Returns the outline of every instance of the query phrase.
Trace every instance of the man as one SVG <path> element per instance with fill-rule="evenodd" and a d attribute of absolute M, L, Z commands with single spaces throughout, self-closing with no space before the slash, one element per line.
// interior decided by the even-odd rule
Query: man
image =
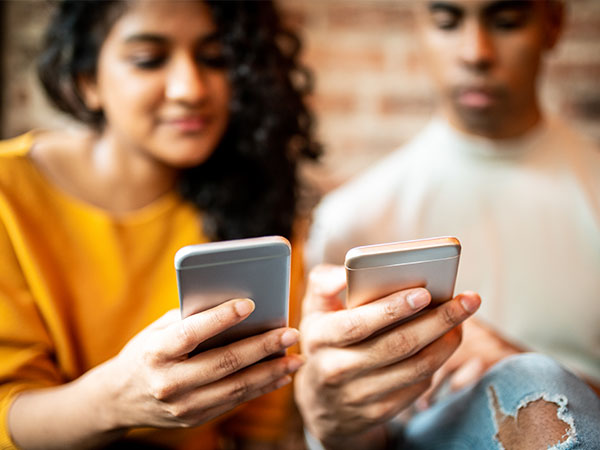
<path fill-rule="evenodd" d="M 467 321 L 462 346 L 437 372 L 431 389 L 416 387 L 415 378 L 428 385 L 432 372 L 443 363 L 398 357 L 388 345 L 388 356 L 369 345 L 373 333 L 369 316 L 343 310 L 337 295 L 345 285 L 336 268 L 318 269 L 309 288 L 301 330 L 307 362 L 297 377 L 296 396 L 309 431 L 328 447 L 374 448 L 386 435 L 381 425 L 420 396 L 417 404 L 422 410 L 440 385 L 454 390 L 471 385 L 487 374 L 475 387 L 460 393 L 449 414 L 447 402 L 416 416 L 404 430 L 411 448 L 436 448 L 430 430 L 442 430 L 440 448 L 464 445 L 469 448 L 491 448 L 499 442 L 504 448 L 545 448 L 559 442 L 567 449 L 577 441 L 598 443 L 598 435 L 582 434 L 588 419 L 577 416 L 577 395 L 569 387 L 592 393 L 579 379 L 569 374 L 556 398 L 567 396 L 571 411 L 567 414 L 559 402 L 541 394 L 534 400 L 511 403 L 505 393 L 550 386 L 535 376 L 565 378 L 542 363 L 523 370 L 510 366 L 519 356 L 488 372 L 499 360 L 532 349 L 554 357 L 596 387 L 600 384 L 600 276 L 600 153 L 564 124 L 541 113 L 536 86 L 544 55 L 556 45 L 563 21 L 563 4 L 557 1 L 519 1 L 453 0 L 436 2 L 422 1 L 415 6 L 419 41 L 439 94 L 439 112 L 429 125 L 408 144 L 353 181 L 326 197 L 316 212 L 308 249 L 309 266 L 321 262 L 341 264 L 347 250 L 353 246 L 444 235 L 457 236 L 464 244 L 456 290 L 473 289 L 481 294 L 480 322 Z M 453 350 L 407 328 L 411 322 L 397 327 L 397 342 L 407 344 L 416 358 L 424 351 L 447 355 Z M 410 368 L 410 396 L 398 383 L 384 394 L 376 389 L 385 383 L 375 374 L 400 361 Z M 520 447 L 510 444 L 512 432 L 505 412 L 530 419 L 528 434 L 533 441 L 517 438 Z M 504 393 L 498 393 L 497 369 L 513 375 Z M 598 424 L 598 398 L 591 394 L 593 404 L 586 407 Z M 334 318 L 342 313 L 351 322 L 339 327 Z M 354 337 L 349 348 L 343 332 L 350 330 Z M 429 318 L 429 313 L 413 321 L 419 327 Z M 462 433 L 463 440 L 453 440 L 449 433 Z M 363 389 L 369 381 L 378 387 Z M 458 323 L 451 314 L 447 323 Z M 449 334 L 438 334 L 448 341 Z"/>

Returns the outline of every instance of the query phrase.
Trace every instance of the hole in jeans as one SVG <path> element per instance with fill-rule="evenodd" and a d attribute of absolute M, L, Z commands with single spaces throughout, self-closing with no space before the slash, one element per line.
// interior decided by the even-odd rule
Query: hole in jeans
<path fill-rule="evenodd" d="M 568 439 L 574 436 L 574 427 L 569 419 L 563 420 L 561 411 L 567 403 L 563 396 L 556 402 L 546 400 L 542 394 L 537 398 L 522 403 L 518 408 L 515 415 L 507 414 L 501 409 L 496 392 L 493 386 L 489 386 L 490 402 L 497 431 L 495 438 L 504 450 L 520 450 L 547 449 L 551 447 L 566 443 Z"/>

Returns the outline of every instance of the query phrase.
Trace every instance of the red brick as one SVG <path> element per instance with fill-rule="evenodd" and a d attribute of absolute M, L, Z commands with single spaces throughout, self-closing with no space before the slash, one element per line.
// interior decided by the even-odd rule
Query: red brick
<path fill-rule="evenodd" d="M 412 26 L 414 18 L 410 5 L 401 1 L 379 2 L 375 3 L 371 2 L 356 2 L 337 2 L 333 3 L 328 7 L 327 16 L 327 22 L 333 28 L 369 29 L 375 32 L 385 29 L 401 29 Z"/>
<path fill-rule="evenodd" d="M 378 110 L 381 114 L 388 115 L 420 115 L 430 113 L 434 106 L 434 99 L 431 97 L 401 96 L 386 96 L 380 99 Z"/>
<path fill-rule="evenodd" d="M 367 48 L 363 49 L 343 48 L 336 48 L 323 45 L 319 47 L 308 48 L 304 57 L 306 64 L 310 67 L 316 68 L 321 71 L 326 70 L 382 70 L 384 65 L 385 58 L 381 48 Z"/>

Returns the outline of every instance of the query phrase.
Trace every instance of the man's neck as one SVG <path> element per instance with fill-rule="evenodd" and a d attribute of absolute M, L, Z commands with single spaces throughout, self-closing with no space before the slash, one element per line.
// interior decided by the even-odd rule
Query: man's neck
<path fill-rule="evenodd" d="M 455 129 L 466 134 L 481 137 L 492 140 L 501 140 L 518 138 L 525 135 L 535 128 L 542 121 L 542 115 L 537 103 L 528 111 L 505 120 L 501 119 L 490 123 L 469 123 L 447 108 L 441 108 L 440 115 Z"/>

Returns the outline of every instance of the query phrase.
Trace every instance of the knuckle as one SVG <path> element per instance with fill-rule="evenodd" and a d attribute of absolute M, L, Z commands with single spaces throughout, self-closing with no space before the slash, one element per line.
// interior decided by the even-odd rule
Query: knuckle
<path fill-rule="evenodd" d="M 457 308 L 453 307 L 455 305 L 449 303 L 440 309 L 439 315 L 441 316 L 440 318 L 444 325 L 449 327 L 453 327 L 457 325 L 461 320 L 461 316 Z"/>
<path fill-rule="evenodd" d="M 186 423 L 182 421 L 190 415 L 190 409 L 186 405 L 179 403 L 174 403 L 169 405 L 168 409 L 168 413 L 174 418 L 180 421 L 180 425 L 185 426 Z"/>
<path fill-rule="evenodd" d="M 414 333 L 404 330 L 398 330 L 391 335 L 386 341 L 386 351 L 390 354 L 396 354 L 409 355 L 415 352 L 417 348 L 418 342 L 416 335 Z"/>
<path fill-rule="evenodd" d="M 262 345 L 263 355 L 269 355 L 281 349 L 280 338 L 279 334 L 272 334 L 262 341 Z"/>
<path fill-rule="evenodd" d="M 375 403 L 364 409 L 364 414 L 367 421 L 371 423 L 376 423 L 380 422 L 385 415 L 387 409 L 385 403 Z"/>
<path fill-rule="evenodd" d="M 396 301 L 388 301 L 383 304 L 383 313 L 386 319 L 390 320 L 391 321 L 398 319 L 398 318 L 400 311 L 400 302 Z"/>
<path fill-rule="evenodd" d="M 179 327 L 179 338 L 181 342 L 187 345 L 197 342 L 197 338 L 196 333 L 192 325 L 187 321 L 183 320 Z"/>
<path fill-rule="evenodd" d="M 162 402 L 168 399 L 172 394 L 174 390 L 173 386 L 168 383 L 161 377 L 155 377 L 155 379 L 151 382 L 150 387 L 150 395 L 155 399 Z"/>
<path fill-rule="evenodd" d="M 414 372 L 414 380 L 424 380 L 432 377 L 438 367 L 434 367 L 432 359 L 433 358 L 428 357 L 424 358 L 419 358 L 415 361 Z"/>
<path fill-rule="evenodd" d="M 227 309 L 222 307 L 216 307 L 211 312 L 211 324 L 216 328 L 221 328 L 225 326 L 229 325 L 229 319 L 228 321 L 230 309 Z M 234 307 L 230 305 L 230 308 Z"/>
<path fill-rule="evenodd" d="M 331 387 L 336 387 L 340 385 L 344 379 L 346 371 L 342 368 L 338 366 L 334 366 L 330 364 L 326 364 L 320 363 L 320 370 L 322 383 L 326 386 Z"/>
<path fill-rule="evenodd" d="M 239 403 L 245 401 L 250 395 L 251 388 L 248 382 L 242 379 L 234 382 L 229 391 L 229 398 L 235 402 L 235 403 Z"/>
<path fill-rule="evenodd" d="M 365 335 L 367 331 L 366 326 L 364 322 L 361 317 L 355 316 L 349 316 L 343 323 L 341 330 L 341 335 L 347 340 L 353 341 L 362 339 Z"/>
<path fill-rule="evenodd" d="M 228 348 L 224 348 L 220 353 L 217 365 L 219 372 L 231 373 L 236 371 L 241 365 L 241 361 L 239 357 L 235 352 Z"/>

